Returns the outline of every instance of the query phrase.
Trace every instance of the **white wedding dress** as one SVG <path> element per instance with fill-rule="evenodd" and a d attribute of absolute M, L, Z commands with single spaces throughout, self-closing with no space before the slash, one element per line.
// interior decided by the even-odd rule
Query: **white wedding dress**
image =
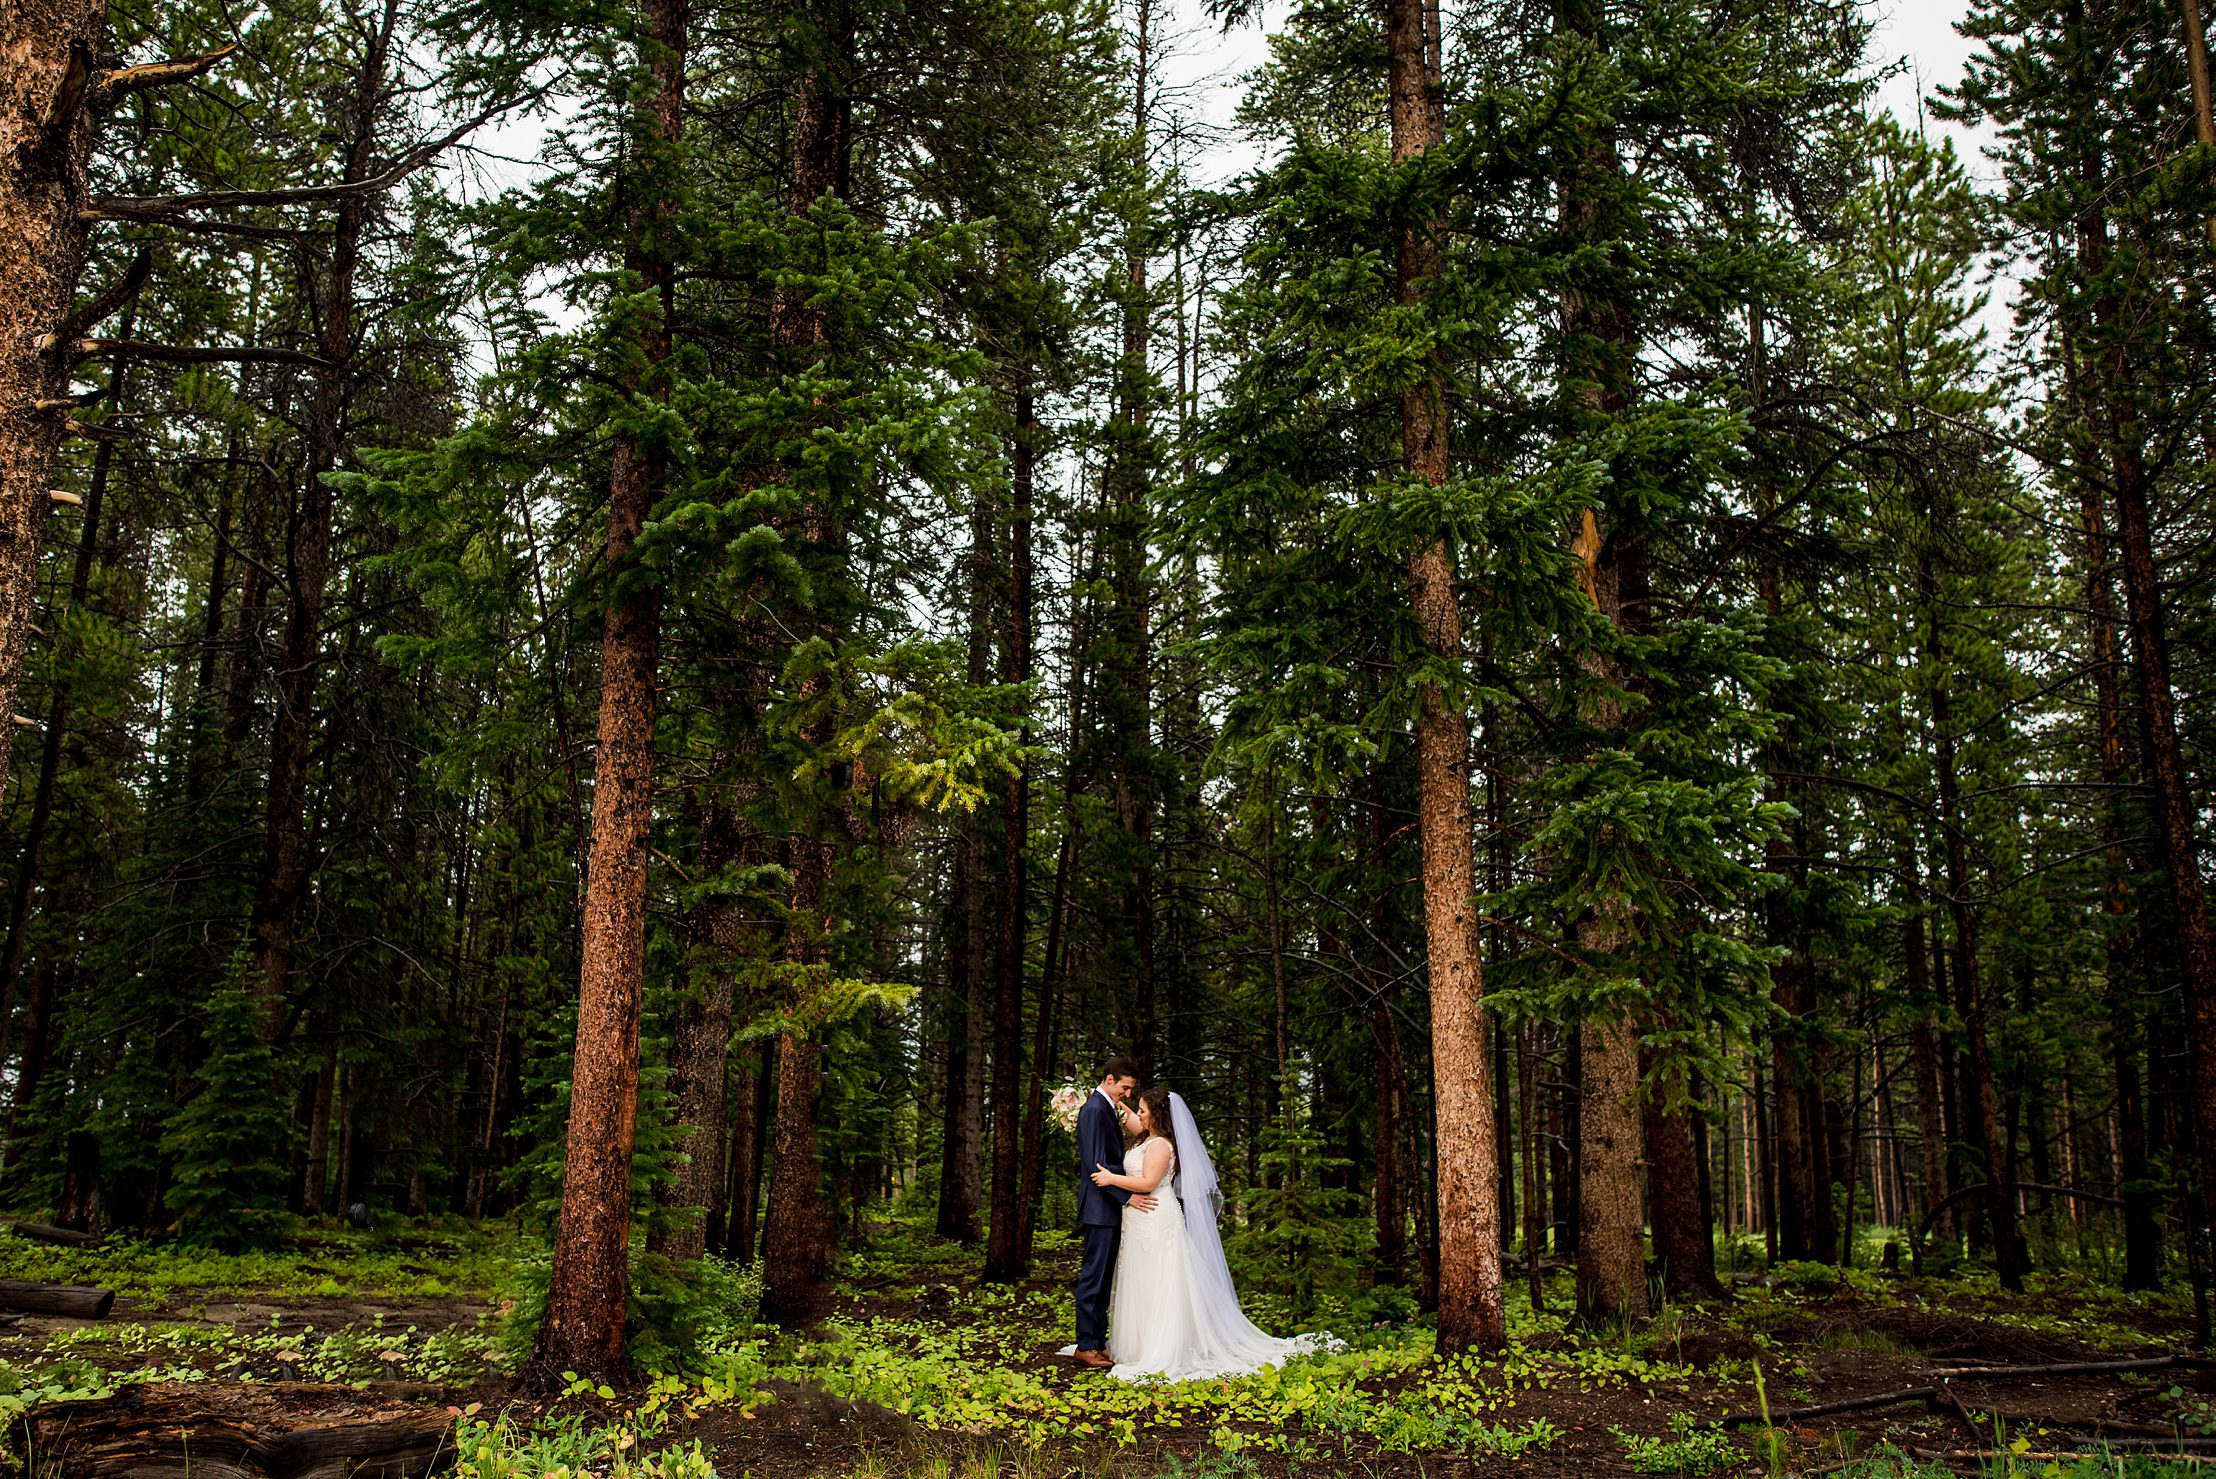
<path fill-rule="evenodd" d="M 1109 1374 L 1124 1381 L 1182 1381 L 1247 1375 L 1319 1347 L 1318 1336 L 1274 1338 L 1261 1331 L 1242 1313 L 1215 1226 L 1220 1203 L 1213 1166 L 1182 1096 L 1171 1097 L 1174 1145 L 1186 1149 L 1182 1163 L 1173 1147 L 1171 1165 L 1157 1189 L 1155 1210 L 1124 1209 L 1111 1304 L 1110 1343 L 1116 1362 Z M 1126 1150 L 1124 1175 L 1142 1175 L 1148 1140 Z"/>

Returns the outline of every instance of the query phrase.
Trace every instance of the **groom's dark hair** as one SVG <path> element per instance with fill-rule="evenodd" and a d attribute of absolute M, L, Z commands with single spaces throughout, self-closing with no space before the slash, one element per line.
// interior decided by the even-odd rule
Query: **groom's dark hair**
<path fill-rule="evenodd" d="M 1135 1061 L 1130 1058 L 1119 1055 L 1112 1055 L 1106 1059 L 1103 1065 L 1101 1076 L 1102 1080 L 1129 1078 L 1136 1080 L 1141 1077 L 1140 1069 Z"/>

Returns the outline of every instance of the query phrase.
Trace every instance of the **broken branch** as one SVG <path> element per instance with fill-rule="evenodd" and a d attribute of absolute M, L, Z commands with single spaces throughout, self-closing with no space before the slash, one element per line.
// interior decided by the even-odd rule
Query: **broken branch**
<path fill-rule="evenodd" d="M 216 51 L 194 57 L 178 58 L 116 69 L 98 74 L 93 81 L 92 94 L 95 110 L 105 110 L 124 97 L 133 93 L 188 80 L 205 72 L 237 49 L 237 42 Z"/>
<path fill-rule="evenodd" d="M 1767 1414 L 1767 1421 L 1773 1426 L 1796 1422 L 1803 1419 L 1912 1403 L 1936 1404 L 1940 1397 L 1939 1387 L 1924 1385 L 1814 1405 L 1776 1410 Z M 1717 1425 L 1724 1428 L 1741 1427 L 1763 1422 L 1766 1414 L 1757 1410 L 1729 1414 L 1717 1419 Z"/>
<path fill-rule="evenodd" d="M 58 342 L 76 339 L 120 309 L 142 286 L 151 269 L 151 251 L 143 245 L 121 276 L 66 319 L 56 333 Z"/>
<path fill-rule="evenodd" d="M 87 339 L 75 340 L 70 346 L 71 353 L 79 359 L 95 357 L 125 358 L 172 363 L 263 363 L 300 365 L 318 368 L 333 368 L 332 362 L 311 352 L 274 347 L 250 346 L 172 346 L 133 340 Z"/>
<path fill-rule="evenodd" d="M 406 153 L 381 175 L 350 183 L 266 190 L 213 191 L 162 197 L 97 197 L 77 214 L 79 220 L 124 219 L 161 223 L 186 213 L 225 209 L 270 208 L 325 202 L 382 191 L 400 182 L 493 116 L 490 111 L 455 127 L 446 134 Z"/>
<path fill-rule="evenodd" d="M 1954 1367 L 1935 1370 L 1931 1374 L 1936 1379 L 1973 1379 L 1978 1380 L 2099 1374 L 2154 1370 L 2184 1364 L 2207 1364 L 2200 1359 L 2174 1355 L 2156 1357 L 2042 1364 Z"/>

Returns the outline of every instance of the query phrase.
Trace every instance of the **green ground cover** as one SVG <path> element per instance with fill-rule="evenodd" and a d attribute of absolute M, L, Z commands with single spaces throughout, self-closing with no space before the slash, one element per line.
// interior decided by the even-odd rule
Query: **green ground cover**
<path fill-rule="evenodd" d="M 536 1247 L 504 1226 L 318 1234 L 282 1252 L 230 1256 L 129 1243 L 85 1251 L 0 1236 L 0 1274 L 112 1285 L 128 1302 L 103 1323 L 42 1321 L 0 1339 L 0 1419 L 42 1402 L 107 1394 L 130 1382 L 408 1382 L 457 1412 L 455 1473 L 469 1479 L 699 1479 L 716 1472 L 774 1474 L 729 1451 L 801 1391 L 877 1413 L 904 1436 L 817 1459 L 851 1475 L 1011 1473 L 1168 1475 L 1437 1474 L 1574 1466 L 1609 1474 L 1842 1473 L 1861 1479 L 1937 1479 L 1931 1463 L 1848 1434 L 1714 1427 L 1722 1412 L 1824 1398 L 1838 1362 L 1916 1363 L 1918 1331 L 1954 1324 L 2095 1351 L 2143 1350 L 2184 1325 L 2183 1296 L 2122 1295 L 2092 1278 L 2046 1274 L 2020 1299 L 1974 1277 L 1938 1282 L 1790 1264 L 1724 1306 L 1673 1307 L 1633 1330 L 1579 1331 L 1566 1318 L 1567 1274 L 1554 1275 L 1542 1311 L 1511 1290 L 1511 1347 L 1487 1356 L 1436 1357 L 1430 1328 L 1401 1294 L 1337 1287 L 1297 1317 L 1283 1299 L 1257 1291 L 1249 1308 L 1268 1328 L 1328 1331 L 1334 1348 L 1241 1380 L 1128 1387 L 1053 1358 L 1070 1316 L 1059 1276 L 1070 1252 L 1049 1237 L 1039 1279 L 1016 1287 L 981 1284 L 974 1253 L 894 1228 L 842 1264 L 833 1314 L 804 1332 L 758 1324 L 752 1272 L 724 1266 L 709 1280 L 686 1356 L 626 1392 L 581 1382 L 557 1402 L 519 1400 L 508 1390 Z M 2145 1453 L 2044 1459 L 2048 1438 L 2000 1432 L 1989 1479 L 2181 1479 L 2192 1464 Z M 2209 1397 L 2162 1374 L 2122 1382 L 2190 1434 L 2208 1424 Z M 437 1323 L 385 1314 L 380 1308 L 439 1300 Z"/>

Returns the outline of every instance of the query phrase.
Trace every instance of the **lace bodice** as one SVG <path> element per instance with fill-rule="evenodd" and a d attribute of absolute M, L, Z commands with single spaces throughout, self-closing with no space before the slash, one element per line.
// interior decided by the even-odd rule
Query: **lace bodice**
<path fill-rule="evenodd" d="M 1150 1137 L 1127 1148 L 1124 1160 L 1123 1171 L 1125 1175 L 1136 1177 L 1145 1173 L 1145 1152 L 1155 1141 L 1154 1137 Z M 1162 1182 L 1156 1189 L 1156 1196 L 1174 1195 L 1173 1181 L 1177 1171 L 1175 1144 L 1169 1144 L 1171 1158 Z"/>

